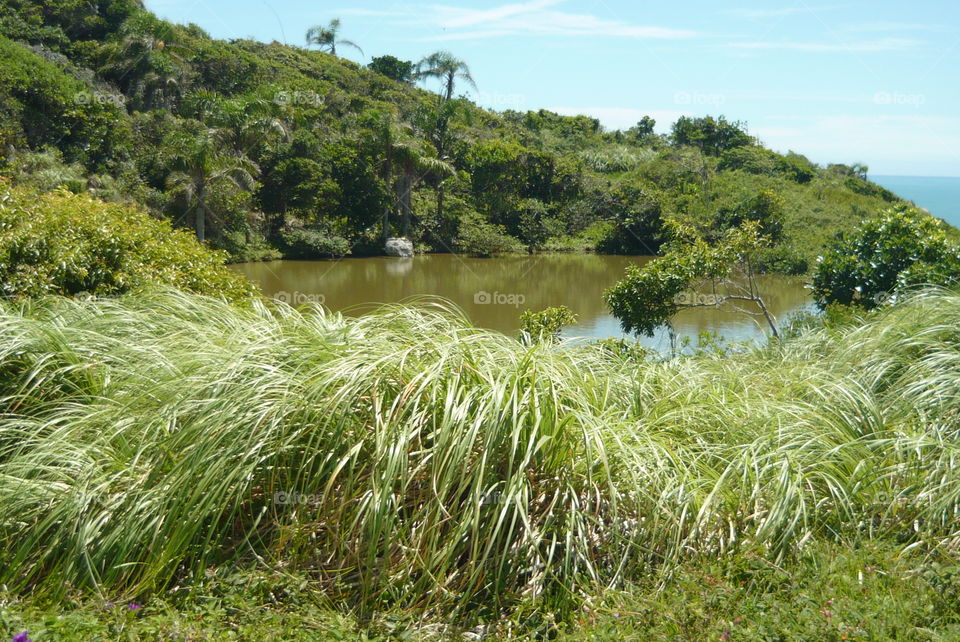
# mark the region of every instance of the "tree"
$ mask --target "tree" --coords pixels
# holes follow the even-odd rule
[[[682,116],[674,124],[672,130],[673,141],[677,145],[689,145],[698,147],[706,154],[717,156],[728,150],[751,144],[755,141],[745,130],[745,124],[738,122],[729,122],[723,115],[715,119],[713,117],[693,118]]]
[[[656,123],[655,119],[649,116],[643,116],[639,122],[628,130],[628,134],[636,140],[641,141],[645,140],[654,135],[654,130]]]
[[[948,285],[960,281],[960,247],[948,238],[942,222],[919,210],[902,206],[884,211],[876,217],[863,222],[854,233],[837,239],[829,250],[818,261],[813,280],[813,296],[821,308],[834,303],[859,306],[870,309],[888,302],[909,287],[921,285]]]
[[[618,318],[624,331],[653,336],[656,327],[666,324],[681,309],[686,308],[748,303],[754,305],[757,311],[737,307],[742,313],[763,315],[774,338],[780,336],[775,321],[758,290],[753,265],[753,256],[770,242],[759,233],[757,223],[748,221],[738,228],[728,230],[716,244],[711,244],[691,228],[674,223],[670,223],[673,238],[666,253],[643,266],[628,266],[625,278],[606,291],[604,297],[613,314]]]
[[[255,163],[242,154],[223,150],[225,134],[222,130],[205,129],[196,135],[183,135],[176,140],[171,162],[173,170],[167,177],[167,186],[173,195],[183,198],[187,204],[186,213],[194,212],[194,227],[199,241],[203,242],[206,237],[206,222],[208,215],[214,214],[210,206],[210,197],[216,190],[235,188],[245,191],[251,191],[256,187],[255,175],[260,171]]]
[[[567,306],[560,306],[547,308],[541,311],[526,310],[521,315],[520,320],[521,324],[520,337],[521,341],[529,344],[540,343],[552,343],[559,340],[563,328],[576,323],[577,317]]]
[[[393,112],[380,112],[375,114],[373,124],[374,142],[380,158],[379,169],[380,178],[392,187],[395,197],[392,204],[385,207],[382,223],[383,239],[389,238],[390,216],[391,209],[397,210],[402,222],[402,235],[408,236],[412,217],[412,194],[421,181],[431,175],[441,178],[454,174],[454,168],[448,161],[433,156],[424,144],[415,135],[413,127],[408,123],[401,122]]]
[[[412,83],[415,78],[416,65],[411,61],[404,61],[390,55],[386,55],[373,58],[368,68],[398,82],[405,83]]]
[[[455,57],[452,53],[445,51],[438,51],[424,58],[418,63],[415,76],[419,80],[435,78],[441,80],[441,95],[445,101],[450,101],[453,97],[457,80],[462,80],[475,89],[477,88],[468,65],[463,61]]]
[[[134,106],[147,110],[157,108],[171,108],[184,90],[185,80],[189,67],[185,60],[189,50],[172,40],[173,34],[167,25],[146,14],[142,14],[138,18],[128,21],[120,30],[121,40],[106,46],[106,63],[99,71],[117,84],[132,101]]]
[[[306,42],[308,47],[314,45],[337,57],[337,45],[348,46],[357,49],[363,55],[365,55],[362,49],[355,43],[349,40],[339,38],[338,36],[341,26],[341,21],[333,18],[327,26],[318,25],[310,28],[306,33]]]
[[[771,190],[762,190],[754,196],[745,200],[732,209],[721,209],[716,218],[715,223],[720,229],[737,228],[747,221],[755,222],[758,226],[758,232],[769,239],[773,243],[779,242],[783,235],[783,220],[786,207],[783,197]]]

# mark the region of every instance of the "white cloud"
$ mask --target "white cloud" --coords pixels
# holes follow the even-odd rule
[[[549,9],[566,0],[533,0],[522,4],[508,4],[484,10],[478,10],[446,5],[433,5],[428,8],[431,16],[426,20],[449,32],[428,37],[423,40],[450,40],[481,39],[513,35],[600,36],[651,39],[677,39],[694,37],[696,33],[689,30],[646,25],[637,25],[615,20],[605,20],[593,15],[562,12]]]
[[[373,10],[354,8],[344,8],[342,9],[338,9],[333,12],[336,15],[349,15],[358,16],[381,17],[397,17],[407,15],[403,12],[399,11],[393,11]]]
[[[779,119],[770,118],[764,123],[751,129],[766,145],[779,151],[793,150],[806,155],[818,162],[866,162],[876,174],[960,175],[960,118],[954,117],[891,114],[887,115],[863,116],[840,115],[811,118],[792,117]]]
[[[820,43],[777,41],[732,43],[728,46],[735,49],[748,50],[779,50],[817,52],[872,52],[901,51],[915,47],[921,43],[917,40],[898,38],[884,38],[879,40],[847,43]]]
[[[800,6],[789,7],[776,9],[746,9],[742,8],[726,10],[722,12],[728,14],[750,19],[756,19],[777,18],[786,17],[791,15],[815,13],[839,9],[844,7],[839,5],[814,7],[801,3]]]
[[[449,15],[443,20],[442,25],[447,28],[454,28],[471,27],[512,17],[544,9],[561,3],[564,0],[533,0],[533,1],[521,4],[510,4],[486,10],[476,10],[444,6],[434,6],[430,8]]]
[[[948,29],[943,26],[920,24],[910,24],[895,22],[875,22],[848,26],[843,28],[843,31],[850,32],[879,32],[888,31],[892,32],[899,31],[945,31]]]

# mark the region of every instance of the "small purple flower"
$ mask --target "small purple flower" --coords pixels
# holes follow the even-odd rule
[[[142,608],[143,607],[139,604],[135,603],[129,603],[126,607],[132,611],[136,611]]]
[[[14,636],[12,639],[12,642],[32,642],[28,636],[28,631],[22,631]]]

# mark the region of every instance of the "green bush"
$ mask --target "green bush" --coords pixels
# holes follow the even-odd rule
[[[521,251],[523,247],[521,242],[507,234],[503,226],[495,225],[486,221],[479,215],[475,214],[462,219],[460,223],[456,245],[458,250],[464,253],[477,256],[487,257],[501,254]]]
[[[158,220],[133,207],[103,203],[85,195],[76,195],[63,191],[41,194],[0,181],[0,293],[7,297],[28,297],[52,294],[73,295],[85,293],[100,296],[116,295],[151,286],[168,286],[192,292],[237,300],[254,294],[253,286],[224,266],[225,255],[202,247],[190,232],[173,229],[168,222]]]
[[[350,243],[344,238],[330,234],[323,230],[311,228],[286,228],[280,231],[279,239],[284,258],[293,259],[308,259],[336,258],[351,254]]]
[[[813,280],[814,297],[821,308],[833,303],[845,305],[855,304],[868,309],[881,305],[907,288],[919,285],[947,285],[957,282],[960,277],[960,246],[948,239],[943,222],[915,208],[898,207],[888,210],[864,222],[855,233],[838,239],[818,263]]]

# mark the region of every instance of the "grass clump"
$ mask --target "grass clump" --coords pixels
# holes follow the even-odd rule
[[[956,558],[960,488],[957,415],[960,408],[960,294],[931,291],[874,314],[860,327],[817,331],[734,358],[707,357],[644,365],[601,346],[531,344],[471,327],[458,313],[437,306],[391,307],[361,319],[256,304],[245,310],[195,295],[168,292],[111,300],[77,301],[59,298],[3,306],[0,321],[0,548],[7,554],[0,581],[16,593],[63,600],[66,582],[93,595],[138,598],[201,582],[211,567],[250,566],[308,577],[314,593],[365,621],[388,609],[464,623],[498,621],[509,612],[534,629],[569,620],[591,597],[659,578],[662,584],[701,560],[745,559],[746,554],[787,569],[815,546],[883,545],[893,559]]]

